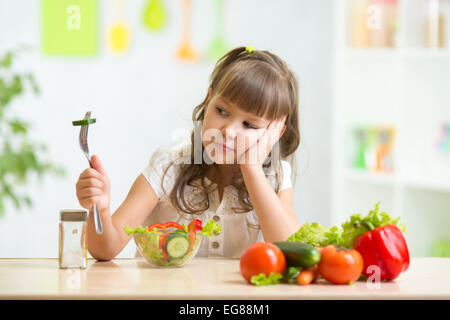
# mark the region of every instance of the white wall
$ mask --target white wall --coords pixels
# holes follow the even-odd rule
[[[92,110],[97,122],[90,130],[89,140],[92,153],[100,155],[112,182],[111,205],[114,212],[124,199],[132,183],[146,165],[154,149],[160,144],[169,142],[172,133],[179,128],[192,129],[191,116],[193,108],[203,100],[213,63],[204,61],[190,66],[178,62],[172,57],[180,39],[181,19],[181,2],[174,0],[164,1],[170,15],[167,28],[159,34],[151,34],[144,29],[139,20],[145,0],[126,1],[126,18],[132,29],[132,45],[129,54],[119,58],[107,52],[105,33],[112,14],[111,1],[100,1],[100,53],[94,58],[59,58],[43,56],[40,52],[40,1],[24,0],[0,0],[0,52],[22,43],[33,45],[33,51],[21,53],[16,65],[18,69],[33,71],[43,93],[38,98],[27,94],[13,105],[16,112],[32,123],[32,139],[48,144],[50,160],[65,167],[68,174],[64,179],[48,176],[41,185],[36,181],[30,182],[24,190],[31,194],[35,204],[32,209],[23,209],[18,213],[12,206],[0,220],[0,257],[57,257],[58,245],[58,211],[64,208],[80,208],[75,193],[75,184],[80,173],[88,166],[78,146],[78,129],[71,126],[71,121],[82,117],[87,109]],[[330,172],[331,38],[332,1],[286,0],[280,1],[258,0],[227,0],[225,10],[225,33],[232,46],[251,45],[258,49],[268,49],[284,58],[298,76],[300,84],[300,116],[302,139],[300,148],[297,152],[299,172],[295,189],[295,209],[300,222],[318,221],[329,226]],[[213,1],[194,0],[192,38],[196,47],[204,53],[212,35]],[[134,255],[134,244],[130,243],[118,257],[128,257]]]

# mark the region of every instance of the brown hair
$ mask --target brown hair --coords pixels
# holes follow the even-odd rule
[[[274,167],[281,168],[281,159],[287,159],[293,169],[293,176],[296,177],[296,169],[295,152],[300,142],[298,104],[298,84],[294,74],[282,60],[270,52],[256,50],[250,53],[247,52],[245,47],[239,47],[232,50],[219,59],[210,77],[210,84],[206,98],[193,110],[192,121],[203,123],[205,108],[210,98],[218,94],[237,106],[242,110],[270,120],[274,120],[286,115],[286,129],[279,141],[278,164]],[[209,164],[202,162],[198,164],[194,164],[194,129],[191,134],[190,162],[181,164],[179,173],[168,197],[172,205],[180,212],[199,215],[210,207],[208,195],[212,191],[205,181],[204,177]],[[240,207],[232,209],[236,213],[244,213],[253,209],[241,172],[239,169],[232,179],[232,185],[238,189]],[[203,200],[194,204],[185,198],[185,188],[188,184],[201,192]],[[277,194],[281,183],[279,174],[283,172],[279,169],[275,171],[276,186],[275,191]],[[173,160],[166,169],[162,181],[170,166],[174,164]],[[201,144],[202,154],[204,154],[204,148],[202,142],[196,141]],[[266,168],[272,164],[268,163],[262,166]],[[161,185],[164,191],[163,181]],[[269,154],[271,160],[273,155]]]

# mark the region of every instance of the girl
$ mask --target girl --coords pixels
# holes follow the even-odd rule
[[[293,208],[293,190],[290,178],[291,166],[289,162],[281,159],[291,158],[291,163],[295,163],[295,151],[300,143],[298,117],[298,87],[296,78],[283,61],[270,52],[255,50],[251,47],[240,47],[230,51],[218,61],[211,75],[209,88],[204,101],[193,110],[194,129],[187,144],[173,147],[162,146],[155,150],[147,166],[134,182],[125,200],[111,217],[110,210],[110,180],[98,157],[94,155],[91,160],[93,168],[88,168],[81,173],[76,185],[77,197],[82,207],[90,210],[88,222],[88,250],[93,257],[99,260],[111,260],[123,249],[130,239],[122,229],[127,225],[134,227],[160,222],[174,221],[187,224],[197,218],[204,222],[212,218],[220,225],[223,233],[204,239],[197,256],[212,257],[239,257],[248,246],[257,241],[283,241],[300,227]],[[104,229],[102,234],[97,234],[94,227],[92,209],[95,202],[98,206]]]

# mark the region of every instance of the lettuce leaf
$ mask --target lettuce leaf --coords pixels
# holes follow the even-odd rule
[[[288,267],[285,272],[281,281],[285,283],[297,283],[297,278],[302,269],[301,267]]]
[[[213,233],[217,234],[217,235],[221,233],[222,231],[219,224],[218,224],[213,220],[209,220],[203,227],[201,232],[200,233],[208,237],[210,237],[214,234]]]
[[[157,263],[163,262],[163,252],[161,248],[159,248],[159,236],[157,235],[153,235],[148,237],[147,236],[148,240],[146,247],[145,245],[144,251],[149,259],[154,262]]]
[[[316,222],[310,224],[308,223],[303,224],[300,229],[289,237],[286,241],[303,242],[318,247],[329,245],[338,245],[349,248],[353,247],[354,240],[359,236],[377,227],[390,224],[395,225],[404,233],[408,231],[403,224],[399,223],[400,217],[394,219],[387,213],[379,210],[380,201],[374,205],[374,209],[369,211],[369,213],[365,216],[359,213],[354,214],[350,216],[350,219],[342,223],[341,227],[335,226],[328,228]]]
[[[133,228],[127,225],[127,226],[124,227],[124,231],[126,232],[128,236],[133,234],[144,233],[149,234],[151,233],[148,229],[147,227],[138,226],[137,228]]]
[[[369,213],[364,217],[360,214],[354,214],[351,216],[349,221],[342,223],[342,239],[340,244],[345,247],[353,247],[354,240],[359,236],[377,227],[391,224],[397,226],[404,233],[408,232],[406,228],[403,224],[399,223],[400,217],[393,219],[388,213],[384,212],[380,212],[379,206],[381,202],[379,202],[374,205],[374,209],[369,211]]]
[[[341,239],[341,235],[342,231],[338,228],[334,227],[330,229],[316,222],[310,223],[312,224],[307,223],[303,224],[299,230],[288,238],[287,241],[300,242],[306,243],[314,246],[319,247],[325,246],[331,244],[339,244]]]
[[[189,233],[190,232],[188,226],[186,224],[182,224],[182,225],[184,232]]]
[[[250,282],[255,285],[258,286],[268,285],[279,284],[283,276],[281,273],[277,273],[271,272],[268,277],[263,273],[258,274],[251,277]]]

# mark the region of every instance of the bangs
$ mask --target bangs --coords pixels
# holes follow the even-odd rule
[[[213,93],[218,95],[237,106],[241,110],[269,120],[273,120],[279,118],[283,115],[288,114],[290,109],[290,105],[293,101],[289,94],[288,81],[279,74],[273,67],[266,63],[261,63],[261,61],[242,61],[231,66],[223,75],[216,85],[213,84]]]

